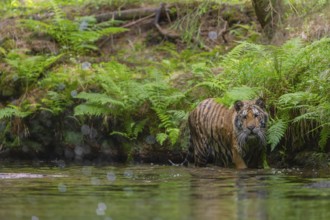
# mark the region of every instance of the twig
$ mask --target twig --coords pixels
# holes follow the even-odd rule
[[[130,22],[120,27],[126,28],[130,27],[146,20],[156,15],[154,14],[156,13],[153,13],[149,15],[140,19]]]
[[[173,162],[170,160],[168,160],[171,165],[174,166],[188,166],[189,161],[188,161],[186,157],[185,160],[181,163],[177,164]]]
[[[224,20],[225,23],[223,28],[220,30],[218,35],[221,36],[224,41],[224,43],[228,43],[227,39],[225,38],[225,34],[229,31],[227,29],[228,25],[228,21]]]

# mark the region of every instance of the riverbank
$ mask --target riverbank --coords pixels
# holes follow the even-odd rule
[[[160,4],[153,1],[146,3],[92,3],[87,1],[78,5],[56,1],[46,1],[41,7],[31,4],[4,7],[1,21],[0,58],[0,159],[5,160],[62,160],[80,163],[86,161],[90,163],[101,161],[112,163],[168,163],[168,159],[178,163],[185,159],[188,143],[187,116],[197,103],[208,97],[222,97],[223,101],[230,104],[234,99],[264,97],[267,101],[267,109],[270,114],[267,155],[271,167],[287,167],[296,166],[321,167],[328,166],[330,146],[327,111],[329,102],[328,87],[329,39],[323,37],[328,35],[326,9],[314,8],[308,13],[288,16],[286,23],[279,27],[273,39],[267,39],[254,13],[252,5],[245,2],[236,4],[221,4],[214,1]],[[290,24],[298,24],[289,30]],[[314,31],[305,32],[312,26]],[[309,18],[309,22],[302,25]]]

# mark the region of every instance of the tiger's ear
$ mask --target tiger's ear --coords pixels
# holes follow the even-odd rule
[[[264,99],[260,98],[258,98],[255,103],[257,105],[263,109],[267,108],[266,107]]]
[[[241,110],[240,109],[244,106],[244,103],[242,101],[238,100],[236,102],[235,100],[234,107],[237,112]]]

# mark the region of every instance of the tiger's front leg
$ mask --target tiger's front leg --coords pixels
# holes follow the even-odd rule
[[[246,169],[247,167],[247,166],[237,149],[236,146],[233,146],[232,148],[233,162],[235,165],[237,169]]]

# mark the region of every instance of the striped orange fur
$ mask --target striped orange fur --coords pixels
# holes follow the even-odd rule
[[[193,159],[196,166],[206,166],[206,164],[212,162],[219,166],[230,167],[233,163],[239,169],[248,168],[255,168],[262,167],[262,155],[266,141],[266,124],[268,119],[268,115],[265,111],[265,105],[262,99],[247,101],[236,101],[233,108],[229,109],[223,105],[210,98],[203,101],[190,113],[188,121],[190,132],[190,160]]]

